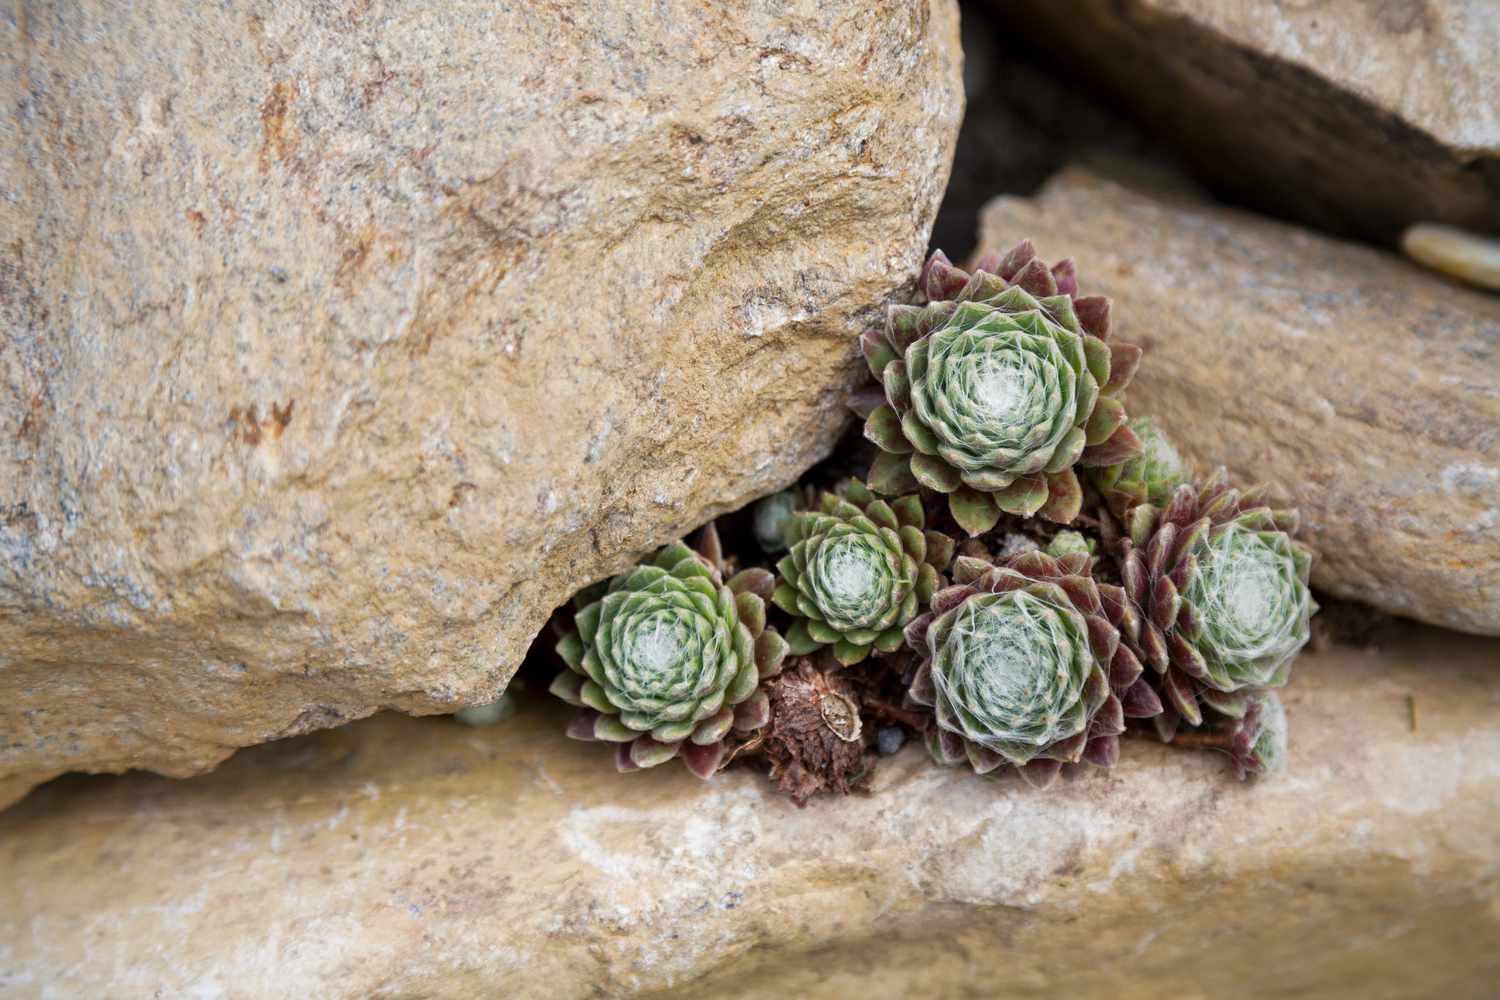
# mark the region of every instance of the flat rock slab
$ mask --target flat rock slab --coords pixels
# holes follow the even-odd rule
[[[917,272],[950,163],[963,102],[956,8],[952,0],[814,0],[768,5],[514,3],[462,0],[435,4],[91,1],[22,5],[0,21],[0,331],[0,797],[65,769],[198,773],[244,745],[340,723],[385,707],[426,713],[494,699],[550,611],[574,591],[714,515],[782,486],[827,452],[844,423],[845,390],[861,373],[853,338]]]
[[[1075,257],[1083,290],[1114,297],[1114,331],[1147,349],[1126,406],[1156,419],[1204,470],[1223,463],[1244,484],[1268,479],[1281,485],[1302,511],[1304,536],[1319,550],[1313,582],[1326,591],[1392,612],[1480,634],[1500,634],[1500,299],[1456,286],[1390,254],[1333,240],[1258,217],[1189,201],[1158,200],[1071,170],[1058,175],[1035,200],[998,199],[981,218],[981,247],[1005,248],[1029,236],[1047,258]]]
[[[1053,56],[1060,72],[1100,82],[1116,100],[1168,141],[1205,179],[1240,202],[1332,230],[1393,243],[1408,224],[1435,220],[1486,232],[1500,231],[1500,28],[1493,0],[1320,0],[1272,3],[1249,0],[1007,0],[992,4],[1000,20]]]
[[[1111,997],[1316,995],[1488,997],[1500,971],[1500,688],[1500,642],[1408,626],[1378,654],[1339,647],[1303,657],[1285,694],[1292,734],[1289,772],[1261,783],[1237,783],[1222,756],[1130,740],[1115,771],[1088,771],[1045,792],[935,766],[916,745],[880,763],[873,795],[793,806],[755,773],[736,769],[703,784],[676,765],[621,777],[604,749],[560,736],[566,715],[532,695],[512,721],[485,730],[391,714],[241,753],[213,774],[181,783],[146,775],[59,779],[0,817],[0,992],[8,996],[269,995],[566,998],[607,997]]]

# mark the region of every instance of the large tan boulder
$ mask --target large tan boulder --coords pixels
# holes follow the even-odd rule
[[[1435,220],[1486,232],[1500,231],[1500,22],[1493,0],[1331,0],[1271,2],[1244,0],[990,0],[1008,30],[1008,45],[1040,45],[1054,67],[1076,81],[1095,81],[1219,190],[1241,202],[1326,229],[1394,243],[1406,225]]]
[[[1114,329],[1147,349],[1129,393],[1129,409],[1156,418],[1203,471],[1222,463],[1241,482],[1277,481],[1302,509],[1304,535],[1320,551],[1312,582],[1327,592],[1412,617],[1480,634],[1500,634],[1500,299],[1456,286],[1388,253],[1334,240],[1261,218],[1192,201],[1159,200],[1077,172],[1064,172],[1032,200],[1000,198],[983,213],[981,244],[995,250],[1029,235],[1048,258],[1075,256],[1084,290],[1114,297]]]
[[[842,425],[844,389],[860,372],[853,336],[918,268],[950,162],[962,105],[956,5],[950,0],[807,0],[777,5],[598,4],[102,2],[27,4],[0,22],[0,178],[0,775],[4,795],[58,771],[148,768],[179,776],[210,768],[238,747],[343,722],[385,706],[432,713],[494,696],[550,610],[575,590],[712,515],[782,486],[825,453]]]
[[[9,996],[231,996],[586,998],[1094,998],[1319,996],[1476,998],[1491,996],[1500,968],[1500,692],[1492,668],[1500,643],[1412,627],[1380,655],[1340,649],[1303,657],[1284,696],[1292,729],[1289,771],[1260,783],[1237,783],[1222,756],[1130,740],[1115,771],[1085,773],[1045,791],[937,767],[917,745],[881,762],[870,797],[819,799],[800,811],[753,772],[729,771],[704,784],[675,764],[622,777],[604,748],[563,738],[565,714],[535,695],[512,721],[484,730],[390,714],[242,753],[211,775],[181,783],[144,775],[64,779],[0,816],[0,991]]]

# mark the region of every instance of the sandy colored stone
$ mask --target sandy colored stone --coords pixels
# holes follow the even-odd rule
[[[1064,172],[1034,200],[998,199],[983,214],[981,244],[993,250],[1030,236],[1047,259],[1073,256],[1085,291],[1114,298],[1113,330],[1147,349],[1128,396],[1130,411],[1152,415],[1205,471],[1222,463],[1241,482],[1277,481],[1302,511],[1304,536],[1320,551],[1312,580],[1325,591],[1403,615],[1482,634],[1500,634],[1500,301],[1425,272],[1393,255],[1312,234],[1288,225],[1191,201],[1159,201],[1079,172]]]
[[[880,764],[872,796],[817,800],[800,811],[753,772],[731,771],[705,785],[676,765],[620,777],[606,749],[559,736],[566,715],[534,695],[510,723],[483,729],[390,714],[239,754],[213,774],[181,783],[144,775],[61,779],[0,818],[0,991],[9,996],[381,996],[547,998],[624,997],[1140,997],[1488,997],[1500,968],[1500,689],[1493,668],[1500,643],[1409,626],[1380,655],[1342,648],[1303,657],[1285,694],[1292,732],[1289,771],[1267,782],[1239,784],[1222,756],[1129,740],[1114,772],[1088,771],[1045,792],[936,767],[916,744]]]
[[[1500,232],[1500,17],[1492,0],[1084,0],[1007,0],[991,4],[998,18],[1051,53],[1060,72],[1097,82],[1192,164],[1198,174],[1234,200],[1326,229],[1390,242],[1413,222],[1443,222],[1483,232]]]
[[[147,2],[22,3],[0,20],[0,328],[0,787],[11,790],[64,769],[200,772],[243,745],[341,723],[384,706],[425,713],[494,699],[549,611],[571,592],[711,516],[783,485],[826,452],[844,420],[844,390],[860,374],[853,336],[916,271],[946,178],[962,105],[956,7],[951,0],[806,0],[778,5],[326,2]]]

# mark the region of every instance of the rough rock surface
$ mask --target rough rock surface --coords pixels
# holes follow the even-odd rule
[[[949,0],[807,0],[769,5],[519,3],[94,2],[20,5],[0,17],[0,195],[0,757],[0,787],[10,791],[60,770],[145,767],[180,776],[214,765],[237,747],[338,723],[385,706],[423,713],[494,699],[546,614],[570,592],[719,511],[781,486],[825,452],[842,424],[842,390],[860,369],[851,340],[869,314],[916,271],[946,176],[962,106],[956,6]]]
[[[953,261],[969,256],[977,240],[976,222],[983,206],[999,194],[1032,194],[1063,166],[1078,162],[1101,172],[1126,164],[1134,173],[1153,162],[1161,170],[1171,169],[1170,149],[1149,139],[1140,128],[1083,88],[1071,76],[1060,74],[1046,53],[1014,44],[1015,30],[1003,15],[971,3],[964,6],[962,20],[963,72],[966,103],[951,174],[932,233],[932,247],[943,249]]]
[[[1116,330],[1148,351],[1129,393],[1129,409],[1154,416],[1204,470],[1222,463],[1241,481],[1273,480],[1285,487],[1303,513],[1303,532],[1320,553],[1313,582],[1328,592],[1407,616],[1483,634],[1500,634],[1500,300],[1435,277],[1393,255],[1321,237],[1286,225],[1195,202],[1156,200],[1077,172],[1065,172],[1034,200],[998,199],[981,221],[981,246],[1002,249],[1029,235],[1048,258],[1074,256],[1086,290],[1114,297]]]
[[[1290,0],[1272,3],[1249,0],[1009,0],[991,3],[1003,21],[1054,51],[1060,71],[1094,79],[1181,152],[1203,178],[1237,201],[1336,231],[1394,243],[1408,223],[1442,221],[1486,233],[1500,230],[1500,27],[1492,0]]]
[[[1293,732],[1288,773],[1260,783],[1238,784],[1222,756],[1130,741],[1113,773],[1089,772],[1044,792],[936,767],[916,744],[880,764],[872,796],[816,800],[800,811],[753,772],[732,771],[704,784],[676,765],[620,777],[599,745],[571,743],[559,734],[565,715],[534,699],[509,723],[485,729],[390,714],[243,753],[201,779],[67,777],[0,816],[0,992],[10,996],[380,996],[548,998],[625,997],[1068,997],[1491,996],[1500,968],[1500,750],[1499,643],[1411,626],[1379,655],[1338,648],[1304,657],[1285,696]]]

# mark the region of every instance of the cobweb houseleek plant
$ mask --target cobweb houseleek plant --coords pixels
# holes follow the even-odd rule
[[[872,490],[887,495],[906,493],[920,485],[947,495],[954,520],[972,536],[992,529],[1002,512],[1069,523],[1079,514],[1083,494],[1074,467],[1115,465],[1139,453],[1141,445],[1127,425],[1122,396],[1141,358],[1138,346],[1109,341],[1109,301],[1099,296],[1079,297],[1071,260],[1049,268],[1025,241],[1003,257],[984,260],[972,275],[955,267],[937,252],[925,266],[921,283],[927,304],[889,306],[885,329],[865,331],[860,343],[880,391],[857,394],[853,406],[866,416],[865,435],[882,450],[867,476]]]
[[[818,510],[792,513],[785,528],[790,551],[776,564],[779,578],[772,600],[794,619],[786,635],[792,654],[804,655],[830,644],[837,661],[849,666],[864,659],[873,649],[891,653],[903,644],[903,629],[938,588],[955,550],[952,538],[926,528],[925,512],[918,496],[908,495],[888,502],[878,498],[860,481],[847,481],[834,493],[823,493]]]
[[[906,630],[908,645],[922,657],[907,695],[911,704],[930,708],[933,714],[926,738],[933,758],[948,766],[966,762],[979,774],[1014,768],[1031,784],[1045,786],[1055,779],[1063,764],[1084,761],[1107,768],[1116,761],[1125,717],[1150,717],[1162,709],[1156,694],[1142,678],[1143,667],[1120,639],[1115,620],[1124,607],[1122,594],[1090,577],[1088,552],[1072,551],[1059,557],[1033,550],[998,565],[962,555],[954,563],[955,585],[935,594],[930,611],[913,620]]]
[[[1274,509],[1263,501],[1264,486],[1242,491],[1230,487],[1221,468],[1206,483],[1180,485],[1165,508],[1142,503],[1128,514],[1128,537],[1121,541],[1120,571],[1127,604],[1121,623],[1126,642],[1156,672],[1167,709],[1156,721],[1162,737],[1170,740],[1180,722],[1200,726],[1204,704],[1225,715],[1242,719],[1255,692],[1285,685],[1293,659],[1310,638],[1310,616],[1318,609],[1307,586],[1313,553],[1291,537],[1298,523],[1295,510]]]
[[[602,596],[584,602],[575,615],[575,627],[555,647],[568,668],[557,675],[549,691],[584,711],[567,727],[569,737],[616,743],[616,766],[623,771],[655,766],[679,756],[694,774],[707,779],[717,770],[725,755],[725,739],[734,729],[746,734],[766,724],[770,705],[759,683],[780,671],[787,652],[786,640],[766,624],[766,603],[775,581],[768,570],[751,568],[723,580],[723,559],[716,530],[710,524],[703,532],[698,552],[679,542],[666,546],[650,561],[612,579]]]
[[[1223,470],[1202,483],[1154,421],[1125,411],[1122,398],[1141,358],[1140,348],[1110,338],[1110,301],[1080,294],[1072,261],[1049,266],[1026,241],[965,271],[936,252],[923,267],[914,304],[890,306],[883,329],[864,332],[860,344],[875,381],[851,400],[878,452],[866,475],[821,492],[831,468],[847,469],[869,451],[841,456],[807,480],[761,501],[734,525],[746,559],[776,566],[731,573],[712,524],[695,550],[676,542],[635,568],[579,595],[573,627],[556,648],[565,664],[550,691],[582,710],[567,729],[575,739],[612,741],[620,770],[652,767],[676,758],[706,779],[730,757],[757,758],[799,803],[817,791],[862,788],[874,764],[869,723],[919,731],[936,761],[1046,786],[1068,765],[1113,766],[1128,719],[1150,720],[1162,740],[1227,752],[1241,778],[1279,770],[1286,755],[1286,715],[1276,694],[1309,635],[1311,552],[1295,540],[1296,513],[1266,504],[1263,488],[1231,489]],[[864,670],[841,671],[874,656]]]

